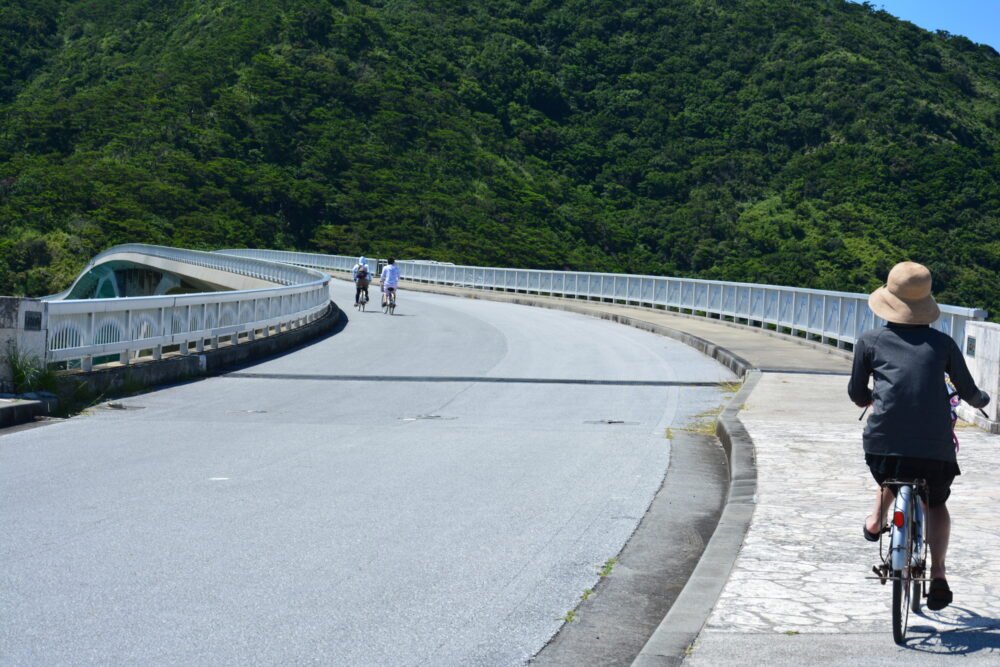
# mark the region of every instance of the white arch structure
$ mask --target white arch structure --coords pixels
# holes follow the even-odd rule
[[[111,247],[94,258],[81,274],[102,263],[119,260],[143,264],[230,288],[226,291],[168,296],[67,300],[63,298],[69,291],[43,300],[42,327],[47,330],[45,357],[47,363],[79,361],[82,370],[91,370],[94,357],[117,355],[122,363],[128,363],[141,351],[148,350],[154,359],[161,358],[165,347],[176,346],[182,355],[226,344],[233,344],[302,326],[322,316],[329,308],[328,275],[318,270],[250,258],[242,258],[198,251],[136,244]]]

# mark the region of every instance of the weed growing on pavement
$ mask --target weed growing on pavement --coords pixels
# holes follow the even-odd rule
[[[706,435],[715,435],[717,418],[723,408],[720,406],[701,413],[694,416],[692,421],[684,430],[698,433]]]
[[[571,610],[566,613],[566,615],[559,620],[569,623],[571,623],[575,620],[576,614],[575,610]]]
[[[731,381],[727,382],[723,382],[719,385],[723,392],[726,393],[733,394],[737,392],[741,389],[743,385],[743,381]]]
[[[666,439],[674,439],[674,435],[672,429],[666,427],[665,431],[665,435]]]
[[[587,600],[593,593],[592,589],[585,589],[581,596],[581,600]]]
[[[600,577],[605,577],[610,576],[614,568],[617,563],[617,558],[609,558],[605,563],[599,573]]]

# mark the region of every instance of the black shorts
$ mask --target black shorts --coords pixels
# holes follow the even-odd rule
[[[956,462],[930,459],[872,454],[865,453],[865,459],[875,481],[880,484],[889,479],[914,479],[921,478],[927,481],[929,489],[929,507],[943,506],[950,495],[952,481],[961,473]]]

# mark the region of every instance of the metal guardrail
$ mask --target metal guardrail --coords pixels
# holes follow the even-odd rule
[[[182,354],[189,353],[192,343],[197,353],[208,347],[218,347],[222,338],[233,344],[244,334],[248,340],[307,324],[321,316],[329,305],[328,275],[318,271],[257,259],[232,257],[213,253],[128,243],[110,248],[93,258],[81,275],[102,259],[122,253],[140,254],[237,274],[277,283],[276,287],[183,295],[96,299],[62,300],[56,295],[42,302],[47,331],[46,363],[79,360],[82,370],[90,370],[95,356],[118,355],[123,363],[128,363],[139,351],[150,350],[153,358],[160,359],[164,347],[177,345]]]
[[[399,260],[397,264],[403,279],[468,288],[539,294],[557,297],[618,302],[631,305],[677,311],[737,322],[796,335],[812,337],[841,348],[852,345],[864,331],[885,323],[868,308],[866,294],[745,283],[622,274],[533,270],[452,265],[433,262]],[[356,257],[266,250],[224,250],[218,252],[232,256],[265,259],[336,271],[350,271],[356,261]],[[932,326],[950,335],[965,349],[965,322],[986,319],[986,310],[941,304],[942,317]]]

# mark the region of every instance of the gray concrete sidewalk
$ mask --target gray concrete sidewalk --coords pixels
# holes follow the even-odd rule
[[[1000,657],[1000,525],[993,510],[1000,502],[1000,437],[959,422],[961,476],[956,480],[949,506],[954,521],[949,558],[949,579],[956,601],[947,609],[911,617],[908,645],[896,647],[891,636],[891,588],[867,577],[878,558],[879,546],[864,541],[860,533],[876,489],[862,458],[860,412],[845,394],[850,355],[842,351],[751,328],[667,312],[599,303],[406,283],[402,287],[575,310],[640,326],[663,327],[702,346],[730,352],[736,365],[745,364],[764,372],[752,390],[742,396],[737,419],[753,455],[756,484],[749,527],[741,545],[732,527],[715,544],[705,571],[726,579],[716,601],[717,587],[699,591],[698,571],[635,664],[708,666],[760,664],[779,665],[938,664],[953,656],[964,664],[996,664]],[[688,646],[677,646],[678,633],[670,626],[698,628],[702,629]],[[702,609],[713,608],[706,621]]]

